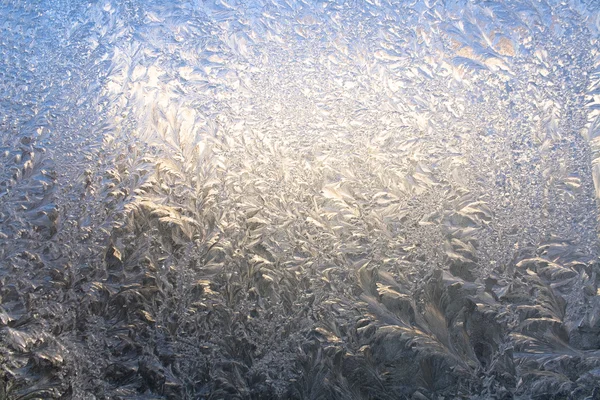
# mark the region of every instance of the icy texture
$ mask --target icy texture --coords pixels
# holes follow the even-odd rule
[[[296,398],[300,399],[593,398],[600,396],[600,306],[597,226],[600,191],[600,7],[593,1],[408,1],[116,1],[0,1],[0,399],[50,398],[97,399]]]

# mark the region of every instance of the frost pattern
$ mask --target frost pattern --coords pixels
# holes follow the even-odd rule
[[[600,394],[600,293],[598,287],[598,199],[600,195],[600,8],[592,1],[517,0],[213,1],[104,0],[89,2],[0,0],[0,389],[0,398],[167,398],[428,399],[441,398],[594,398]]]

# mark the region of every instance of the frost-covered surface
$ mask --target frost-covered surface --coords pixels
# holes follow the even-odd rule
[[[60,398],[85,399],[222,398],[285,399],[599,398],[600,389],[600,304],[596,197],[600,191],[600,9],[595,1],[384,1],[116,1],[0,1],[0,399]]]

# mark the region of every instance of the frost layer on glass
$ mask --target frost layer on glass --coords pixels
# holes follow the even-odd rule
[[[600,99],[599,8],[593,1],[135,1],[0,1],[0,398],[275,398],[380,399],[593,397],[597,396],[600,365],[600,293],[598,289],[598,199],[600,191]]]

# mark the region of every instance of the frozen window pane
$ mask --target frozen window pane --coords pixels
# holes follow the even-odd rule
[[[0,398],[357,398],[542,398],[546,396],[585,398],[597,395],[600,341],[600,294],[598,286],[598,202],[600,195],[600,8],[595,1],[520,0],[212,1],[0,1],[0,366]]]

